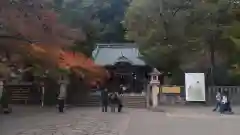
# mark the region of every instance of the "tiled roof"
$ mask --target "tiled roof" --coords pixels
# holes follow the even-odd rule
[[[130,63],[134,65],[145,65],[145,62],[139,58],[140,56],[140,54],[136,44],[132,43],[114,43],[112,44],[97,44],[97,46],[95,50],[93,51],[92,56],[96,64],[104,66],[107,65],[114,65],[115,63],[125,61]]]

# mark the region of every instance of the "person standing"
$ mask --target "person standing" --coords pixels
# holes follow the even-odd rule
[[[65,101],[67,94],[67,84],[68,84],[66,79],[65,81],[62,77],[59,81],[60,88],[58,98],[58,106],[59,112],[62,112],[60,113],[64,112]]]
[[[223,94],[221,102],[220,113],[223,113],[227,111],[230,113],[234,113],[232,111],[231,104],[229,99],[229,95],[227,91],[224,91]]]
[[[118,106],[119,102],[118,96],[117,92],[115,92],[111,94],[110,99],[111,108],[111,112],[115,112],[115,108]]]
[[[102,105],[101,103],[102,107],[102,112],[107,112],[108,106],[108,90],[106,87],[105,89],[101,91],[101,101]]]
[[[0,100],[0,102],[2,106],[3,112],[4,114],[8,114],[12,112],[12,110],[9,106],[9,102],[10,96],[9,98],[9,93],[4,87],[5,81],[1,81],[0,84],[1,82],[0,86],[1,84],[0,89],[2,90],[1,95],[2,93]]]
[[[4,84],[2,80],[0,80],[0,100],[1,100],[4,87]]]
[[[216,94],[216,105],[214,109],[212,110],[215,111],[219,109],[217,108],[220,108],[222,96],[220,88]]]
[[[122,104],[123,96],[124,95],[117,95],[118,101],[118,112],[121,112],[123,107],[123,102]]]
[[[122,83],[119,87],[118,95],[119,93],[119,95],[123,94],[123,87],[124,87]]]

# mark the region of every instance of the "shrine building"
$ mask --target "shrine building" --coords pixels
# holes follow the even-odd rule
[[[144,89],[145,84],[147,83],[148,75],[152,68],[145,63],[140,57],[141,57],[141,55],[137,46],[135,43],[112,43],[108,44],[97,44],[95,49],[92,54],[92,57],[94,61],[97,65],[104,66],[108,71],[110,75],[110,78],[107,84],[107,88],[108,87],[110,91],[117,91],[121,84],[128,88],[125,92],[128,93],[141,93]]]

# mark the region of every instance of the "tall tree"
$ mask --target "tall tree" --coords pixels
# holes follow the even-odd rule
[[[9,52],[13,53],[13,51],[18,50],[20,51],[22,56],[27,55],[28,59],[32,59],[30,61],[39,66],[56,70],[57,67],[68,69],[74,68],[75,73],[85,71],[90,72],[90,74],[103,73],[104,70],[97,66],[89,63],[90,60],[81,54],[76,54],[76,57],[71,57],[70,61],[68,53],[72,54],[72,52],[65,50],[74,45],[75,41],[83,42],[85,39],[85,34],[81,31],[80,27],[74,28],[70,27],[67,25],[59,22],[59,17],[57,13],[51,8],[51,4],[46,4],[45,2],[36,0],[0,0],[0,22],[1,30],[0,41],[0,47],[6,47]],[[65,54],[63,59],[65,64],[63,66],[59,60],[60,54]],[[95,71],[91,70],[92,68],[96,68]],[[66,66],[66,63],[71,66],[70,67]],[[82,63],[86,61],[85,65]],[[81,63],[77,65],[75,63]]]
[[[31,47],[31,44],[35,44],[43,46],[57,46],[61,48],[72,45],[74,41],[78,39],[80,40],[84,40],[84,35],[77,30],[69,27],[58,22],[58,18],[56,13],[47,6],[45,2],[36,0],[2,0],[0,3],[0,22],[1,26],[0,31],[1,31],[0,40],[0,44],[1,49],[4,49],[8,56],[12,55],[16,53],[21,53],[22,56],[26,57],[30,58],[37,56],[33,53],[29,51]],[[41,66],[47,66],[52,65],[52,59],[48,58],[41,57],[43,62],[48,62]],[[37,62],[36,58],[35,60],[36,64]],[[29,54],[32,55],[29,57]],[[11,60],[8,61],[11,62]]]
[[[33,0],[2,0],[0,6],[1,11],[0,12],[1,23],[2,29],[5,29],[6,34],[13,36],[21,37],[31,41],[57,45],[61,46],[70,45],[77,39],[80,38],[84,39],[84,35],[78,35],[77,31],[59,23],[58,20],[57,15],[55,12],[45,5],[43,1]]]
[[[69,1],[64,2],[61,6],[61,10],[57,10],[60,12],[63,22],[67,23],[75,27],[80,27],[82,28],[84,32],[88,34],[89,40],[94,40],[98,42],[121,42],[125,41],[124,36],[125,32],[123,27],[122,26],[121,21],[123,20],[124,16],[124,12],[128,5],[128,0],[75,0],[68,2]],[[56,5],[58,5],[57,2]]]
[[[185,32],[187,12],[184,10],[188,9],[189,5],[187,2],[185,3],[180,0],[172,0],[168,1],[160,0],[152,0],[148,1],[140,0],[133,0],[130,5],[126,13],[125,18],[124,24],[127,30],[127,38],[136,42],[140,45],[140,50],[144,56],[143,58],[151,65],[158,68],[166,70],[169,69],[170,71],[172,67],[177,67],[180,60],[179,60],[181,53],[182,47],[186,40],[184,36]]]
[[[230,76],[231,75],[233,79],[232,79],[235,85],[239,85],[240,83],[239,79],[240,77],[240,58],[239,60],[240,54],[240,7],[239,3],[235,5],[235,9],[233,11],[235,19],[236,20],[232,23],[232,27],[229,29],[230,39],[234,42],[235,46],[235,51],[229,54],[230,59],[229,57],[230,72]]]
[[[141,0],[133,0],[126,13],[124,24],[127,29],[127,37],[132,40],[136,41],[140,46],[140,48],[145,60],[154,66],[160,68],[167,70],[171,70],[179,66],[179,64],[187,65],[191,67],[194,65],[198,67],[200,66],[199,61],[200,63],[202,58],[206,63],[200,65],[205,65],[205,67],[215,66],[215,54],[219,57],[226,48],[222,43],[226,43],[231,44],[228,37],[222,37],[231,25],[232,17],[232,12],[234,2],[226,0],[151,0],[147,1]],[[205,61],[208,57],[209,64]]]

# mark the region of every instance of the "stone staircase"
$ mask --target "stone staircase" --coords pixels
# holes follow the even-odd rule
[[[30,93],[30,89],[28,88],[23,88],[19,87],[21,88],[15,88],[11,89],[11,99],[12,103],[19,103],[17,104],[22,103],[27,104],[29,99]]]
[[[124,95],[123,100],[122,99],[124,107],[131,108],[146,108],[146,103],[147,105],[146,101],[146,97],[142,95]]]
[[[124,107],[131,108],[146,108],[146,100],[145,96],[139,95],[124,95],[123,98],[123,103]],[[77,104],[78,106],[89,107],[97,107],[101,105],[100,98],[100,96],[98,95],[91,95],[87,100],[83,101],[82,102]]]
[[[82,101],[81,102],[77,104],[77,106],[88,107],[97,107],[101,106],[101,102],[99,101],[101,101],[101,97],[98,95],[90,95],[86,100]]]

